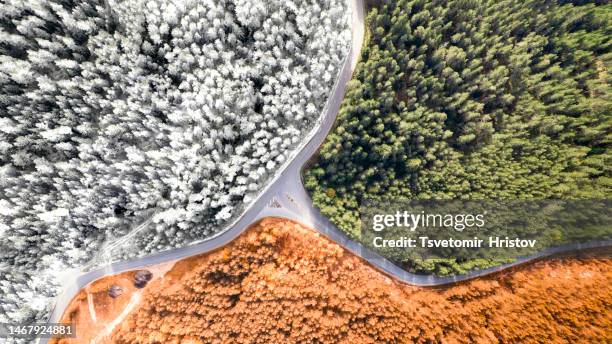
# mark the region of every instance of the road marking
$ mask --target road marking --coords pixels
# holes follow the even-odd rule
[[[272,197],[270,201],[268,203],[268,207],[273,208],[282,208],[282,206],[278,200],[277,201],[276,197]]]

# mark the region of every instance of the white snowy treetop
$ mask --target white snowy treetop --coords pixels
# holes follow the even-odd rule
[[[155,211],[152,227],[131,244],[143,253],[180,246],[218,231],[231,220],[289,157],[317,121],[348,48],[349,37],[347,1],[343,0],[292,1],[278,0],[127,0],[123,1],[11,0],[0,5],[0,322],[38,317],[42,314],[39,296],[31,308],[18,306],[35,300],[27,295],[53,296],[54,289],[43,290],[41,280],[51,284],[58,266],[76,266],[92,258],[105,241],[121,237]]]

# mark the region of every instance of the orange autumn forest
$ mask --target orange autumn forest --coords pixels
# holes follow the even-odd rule
[[[612,261],[604,256],[610,252],[593,251],[538,261],[503,272],[454,285],[433,288],[409,286],[397,282],[314,231],[294,222],[270,217],[256,224],[225,248],[168,265],[151,267],[152,278],[143,289],[133,287],[135,272],[128,272],[96,281],[78,294],[64,314],[63,321],[76,321],[79,339],[60,339],[54,343],[85,343],[97,337],[97,343],[278,343],[282,342],[327,343],[528,343],[606,342],[612,340],[611,298],[612,294]],[[123,294],[113,299],[108,292],[113,285],[123,288]],[[92,311],[96,313],[96,321],[92,321]]]

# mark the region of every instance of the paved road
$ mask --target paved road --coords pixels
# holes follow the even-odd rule
[[[549,249],[534,255],[520,258],[516,262],[489,269],[477,271],[465,275],[452,277],[440,277],[408,273],[388,260],[371,252],[364,256],[365,248],[360,244],[350,239],[315,208],[308,194],[304,189],[301,177],[301,172],[304,165],[317,151],[333,125],[346,89],[346,85],[350,80],[361,50],[364,34],[364,13],[363,0],[350,0],[353,9],[352,28],[352,42],[351,49],[344,63],[323,114],[320,126],[297,154],[261,193],[259,197],[235,223],[226,230],[211,238],[187,247],[166,251],[137,259],[114,263],[85,273],[74,272],[73,280],[67,283],[61,295],[57,298],[55,306],[48,322],[58,322],[65,308],[80,289],[91,282],[107,275],[137,269],[156,264],[173,261],[214,250],[231,242],[253,223],[260,219],[271,216],[290,219],[320,231],[325,236],[354,253],[365,258],[376,267],[400,280],[414,285],[429,286],[452,283],[491,273],[544,256],[570,250],[612,245],[612,241],[584,244],[578,244]],[[39,342],[46,343],[46,339]]]

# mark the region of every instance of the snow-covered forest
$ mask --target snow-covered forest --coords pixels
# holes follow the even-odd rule
[[[50,297],[57,293],[57,273],[91,260],[105,242],[119,238],[154,214],[141,240],[133,243],[141,254],[184,245],[213,234],[238,215],[315,127],[350,43],[349,12],[346,0],[114,0],[9,0],[0,5],[0,322],[39,319],[48,313]]]

